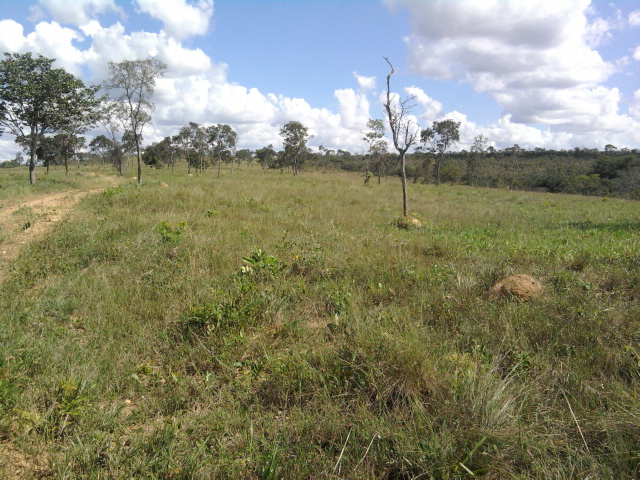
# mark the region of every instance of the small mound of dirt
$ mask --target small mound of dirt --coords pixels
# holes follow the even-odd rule
[[[416,218],[407,216],[408,217],[402,217],[397,220],[397,224],[398,228],[405,229],[414,229],[422,227],[422,222]]]
[[[490,293],[497,297],[503,297],[514,298],[525,301],[531,300],[539,296],[542,292],[542,286],[538,280],[526,274],[516,274],[505,279],[497,283],[491,288]]]

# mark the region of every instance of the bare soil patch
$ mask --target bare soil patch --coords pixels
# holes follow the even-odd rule
[[[101,192],[102,188],[88,191],[69,191],[40,196],[26,200],[8,208],[0,209],[0,261],[0,280],[6,275],[10,266],[18,256],[22,248],[29,243],[48,234],[58,222],[62,221],[78,202],[88,195]]]
[[[52,478],[51,473],[48,467],[48,461],[44,455],[37,457],[30,455],[24,453],[9,444],[0,444],[0,476],[5,479],[9,480],[36,479]]]

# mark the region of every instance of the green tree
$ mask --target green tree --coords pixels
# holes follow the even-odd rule
[[[426,129],[421,131],[421,141],[429,146],[429,150],[436,155],[434,166],[435,169],[434,174],[437,187],[440,182],[440,172],[444,157],[445,152],[452,146],[460,140],[459,132],[460,122],[456,122],[450,119],[440,121],[434,121],[431,128]]]
[[[266,147],[256,150],[255,154],[257,159],[263,170],[270,167],[273,161],[277,158],[277,154],[273,148],[271,144]]]
[[[208,148],[208,134],[206,128],[194,122],[189,122],[184,134],[188,136],[188,143],[191,147],[191,151],[188,159],[192,165],[198,169],[200,174],[202,174],[205,167],[205,158]]]
[[[165,165],[170,165],[173,172],[174,164],[174,160],[176,153],[177,149],[172,137],[168,136],[157,143],[157,152],[161,162],[160,166]]]
[[[504,166],[506,174],[509,178],[509,188],[513,189],[515,185],[516,173],[519,161],[524,151],[517,143],[513,147],[509,147],[504,149],[505,157],[505,162]]]
[[[395,71],[390,61],[384,57],[391,69],[387,77],[387,86],[386,99],[384,103],[392,136],[393,144],[398,153],[398,161],[400,165],[401,173],[403,208],[403,215],[407,216],[407,186],[406,163],[406,152],[415,144],[417,137],[417,130],[413,123],[408,117],[414,105],[414,97],[410,96],[403,99],[391,94],[390,80]]]
[[[307,141],[309,138],[308,128],[298,121],[290,121],[281,128],[280,134],[283,138],[284,153],[285,161],[292,166],[293,174],[295,177],[299,172],[299,168],[301,161],[302,154],[307,151]]]
[[[130,168],[133,162],[132,156],[137,153],[137,141],[141,142],[144,140],[141,134],[137,140],[132,130],[125,130],[121,138],[120,143],[123,153],[126,157],[126,162]]]
[[[45,166],[47,174],[48,173],[52,165],[57,165],[61,150],[60,139],[57,135],[55,136],[44,137],[38,142],[38,146],[36,152],[37,160]]]
[[[479,174],[480,166],[481,163],[486,154],[487,150],[488,139],[482,135],[474,136],[474,142],[471,147],[467,161],[467,170],[466,174],[468,185],[477,186]]]
[[[151,121],[151,116],[156,106],[151,100],[155,91],[156,79],[164,75],[167,65],[156,59],[149,58],[142,60],[126,60],[118,63],[109,61],[110,76],[103,86],[112,93],[119,107],[119,111],[127,130],[131,131],[134,137],[138,163],[138,184],[142,185],[142,168],[141,143],[144,126]]]
[[[189,126],[183,126],[179,131],[174,137],[173,142],[177,148],[177,154],[184,158],[187,164],[188,174],[190,174],[191,166],[192,166],[189,160],[189,155],[191,151],[191,135],[190,131]]]
[[[241,149],[236,152],[236,159],[238,164],[238,168],[240,168],[242,160],[246,162],[248,166],[250,166],[252,161],[253,161],[253,158],[251,150],[247,149]]]
[[[59,151],[65,166],[65,171],[68,176],[69,170],[68,163],[70,158],[75,157],[78,162],[78,169],[80,165],[79,158],[81,149],[85,147],[86,143],[85,138],[69,131],[56,134],[55,137],[59,146]]]
[[[109,154],[112,163],[121,177],[123,173],[124,153],[119,134],[122,128],[122,124],[119,112],[119,105],[113,101],[104,101],[101,109],[101,113],[99,121],[102,126],[106,131],[111,142],[111,148]]]
[[[96,87],[86,87],[82,81],[61,68],[57,69],[51,68],[55,60],[39,55],[35,57],[31,54],[5,53],[5,59],[0,62],[0,131],[6,128],[15,136],[17,141],[27,144],[30,157],[29,166],[29,178],[32,185],[36,183],[35,170],[38,144],[47,133],[58,132],[70,135],[77,135],[81,130],[89,127],[93,121],[93,114],[99,102],[95,99]]]
[[[384,124],[382,119],[370,119],[367,123],[367,127],[369,130],[364,134],[362,139],[368,144],[368,150],[365,156],[365,184],[367,184],[372,173],[370,173],[372,162],[375,163],[376,159],[387,151],[387,144],[384,139],[385,129]],[[380,181],[380,175],[378,175],[378,181]]]
[[[221,165],[222,161],[230,161],[234,154],[237,141],[237,135],[230,125],[223,124],[217,124],[206,128],[207,140],[206,140],[210,147],[211,154],[214,159],[218,158],[218,178],[220,175]]]
[[[68,163],[69,157],[74,155],[84,144],[84,140],[80,136],[97,125],[102,114],[101,106],[104,99],[96,96],[99,89],[97,85],[78,90],[70,100],[74,105],[74,109],[69,111],[61,126],[56,130],[65,167],[67,176],[69,172]]]
[[[113,149],[113,142],[108,138],[104,135],[99,135],[92,140],[89,144],[89,148],[92,153],[98,156],[101,165],[112,153]]]

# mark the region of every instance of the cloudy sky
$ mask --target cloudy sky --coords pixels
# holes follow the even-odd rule
[[[451,118],[462,123],[460,148],[468,147],[475,135],[484,134],[497,149],[517,144],[526,148],[603,148],[605,144],[634,148],[640,147],[640,2],[633,0],[105,0],[0,0],[0,52],[41,53],[88,83],[97,84],[105,79],[108,62],[156,56],[168,65],[167,75],[158,81],[153,125],[144,133],[147,143],[172,134],[189,122],[231,124],[239,135],[239,148],[260,148],[269,144],[280,147],[279,127],[291,120],[302,121],[314,136],[309,145],[360,152],[365,148],[361,139],[368,118],[383,118],[381,99],[389,69],[382,56],[390,58],[397,72],[392,76],[392,91],[415,97],[414,118],[423,129],[436,120]],[[17,151],[11,136],[0,137],[0,159],[12,158]]]

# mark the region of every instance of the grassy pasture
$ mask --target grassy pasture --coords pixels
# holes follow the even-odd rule
[[[200,177],[155,170],[145,171],[142,188],[126,179],[119,184],[98,171],[52,172],[30,190],[22,170],[0,171],[0,207],[34,195],[70,189],[90,190],[106,185],[105,192],[88,196],[46,236],[29,243],[4,277],[0,294],[0,478],[146,478],[169,479],[246,478],[435,478],[640,478],[640,206],[634,201],[431,185],[409,185],[409,210],[424,222],[421,229],[401,230],[395,225],[402,208],[398,180],[364,186],[360,175],[306,172],[298,177],[252,168],[217,176],[211,171]],[[496,281],[514,273],[526,273],[542,281],[545,295],[531,302],[492,298],[486,293]]]

